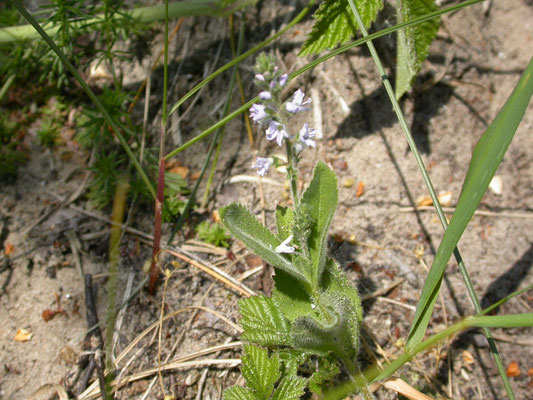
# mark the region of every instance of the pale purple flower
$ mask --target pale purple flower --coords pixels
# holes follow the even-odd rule
[[[304,123],[304,124],[299,133],[299,139],[305,146],[309,147],[313,147],[317,146],[313,139],[314,138],[316,134],[316,130],[314,129],[309,129],[308,123]]]
[[[287,245],[292,241],[294,235],[290,235],[287,239],[283,241],[280,245],[275,248],[275,252],[278,253],[285,253],[290,254],[295,253],[295,248],[292,246]]]
[[[259,93],[258,97],[262,100],[270,100],[272,98],[272,94],[268,91],[263,91]]]
[[[275,121],[271,121],[268,128],[267,127],[266,134],[267,140],[276,140],[277,144],[281,146],[284,138],[288,138],[289,134],[288,133],[283,125]]]
[[[255,79],[259,81],[265,81],[265,78],[263,74],[259,74],[259,73],[255,75]]]
[[[282,87],[287,83],[288,78],[288,74],[284,74],[279,77],[279,78],[271,80],[270,85],[269,85],[271,89],[273,89],[277,86]]]
[[[253,163],[252,164],[252,168],[257,169],[257,174],[260,176],[264,176],[268,171],[273,162],[272,158],[269,158],[257,157],[255,162]]]
[[[250,116],[256,124],[257,123],[261,121],[267,117],[268,115],[266,112],[266,108],[264,105],[258,104],[254,104],[250,109]]]
[[[310,103],[312,99],[308,98],[305,102],[304,99],[305,95],[299,88],[293,95],[292,99],[285,104],[285,107],[287,111],[294,114],[299,112],[306,111],[310,110],[310,108],[304,106]]]

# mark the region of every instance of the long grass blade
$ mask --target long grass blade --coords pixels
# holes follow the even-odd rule
[[[501,110],[482,136],[475,148],[456,209],[439,247],[432,266],[424,286],[409,336],[407,346],[411,348],[422,341],[425,332],[438,294],[446,265],[460,238],[481,200],[505,153],[524,114],[533,93],[533,58],[523,74],[515,89]]]

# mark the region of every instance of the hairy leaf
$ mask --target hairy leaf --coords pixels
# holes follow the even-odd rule
[[[310,279],[301,270],[297,270],[291,261],[292,257],[289,255],[279,254],[275,252],[275,248],[280,245],[281,241],[277,238],[263,225],[244,207],[238,204],[233,204],[220,209],[220,216],[222,221],[231,233],[245,244],[250,249],[269,263],[293,276],[303,285],[310,287]]]
[[[280,377],[280,359],[276,353],[271,357],[268,356],[268,350],[254,345],[244,345],[244,354],[242,358],[242,365],[241,372],[247,383],[247,384],[260,399],[269,399],[273,392],[275,384]]]
[[[321,396],[324,390],[324,386],[326,382],[330,382],[340,373],[340,369],[334,359],[326,358],[320,358],[318,361],[318,367],[316,371],[310,377],[308,382],[309,390],[314,393]]]
[[[302,197],[301,206],[312,220],[311,231],[308,241],[308,247],[311,264],[309,274],[312,278],[312,284],[313,288],[318,288],[321,276],[326,264],[327,250],[327,236],[330,223],[336,209],[338,200],[338,192],[336,175],[326,164],[319,162],[315,168],[312,180]]]
[[[314,312],[311,306],[311,302],[309,296],[302,286],[298,284],[298,281],[290,275],[278,269],[273,277],[275,282],[275,288],[272,293],[272,299],[278,306],[288,320],[292,322],[297,318],[302,316],[306,316]]]
[[[335,47],[339,44],[343,44],[347,42],[355,35],[357,26],[354,16],[351,11],[347,0],[324,0],[313,16],[316,21],[306,42],[305,42],[299,55],[304,56],[312,54],[316,54],[326,49],[331,49]],[[375,20],[378,11],[383,7],[383,0],[356,0],[356,6],[366,28]]]
[[[397,99],[401,98],[406,91],[410,89],[417,73],[419,72],[421,64],[426,58],[428,54],[429,48],[436,35],[440,25],[440,21],[437,17],[422,23],[408,27],[399,30],[397,36],[397,55],[396,86],[395,91]],[[398,2],[398,23],[405,22],[436,10],[435,0],[402,0]]]
[[[286,207],[282,207],[278,205],[276,208],[276,221],[278,233],[279,238],[282,240],[286,239],[290,235],[292,234],[292,228],[294,221],[294,213],[292,209]]]
[[[223,400],[263,400],[255,395],[251,389],[243,387],[238,386],[234,386],[229,388],[224,391]]]
[[[273,396],[271,400],[298,400],[304,393],[305,388],[307,383],[307,379],[301,377],[295,376],[288,376],[282,379]]]
[[[244,299],[239,302],[240,312],[242,316],[241,323],[244,329],[244,332],[241,339],[265,346],[272,346],[274,345],[285,346],[289,345],[291,340],[289,323],[272,300],[264,295],[260,295]]]

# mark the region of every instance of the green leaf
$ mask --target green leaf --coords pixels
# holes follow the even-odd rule
[[[315,312],[311,307],[311,301],[307,293],[294,277],[278,269],[273,277],[275,283],[275,287],[272,293],[272,299],[278,306],[288,320],[292,322],[297,318],[302,316],[306,316]]]
[[[316,21],[306,42],[305,42],[299,55],[304,56],[318,53],[326,49],[331,49],[335,47],[339,44],[343,44],[347,42],[355,35],[357,24],[354,17],[349,8],[348,0],[325,0],[320,6],[313,16]],[[368,27],[375,19],[379,10],[383,7],[383,0],[357,0],[357,8],[365,26]]]
[[[533,326],[533,313],[523,313],[521,314],[517,314],[492,316],[488,316],[472,317],[472,321],[468,325],[478,327],[501,328],[529,327]]]
[[[314,372],[309,379],[308,384],[310,391],[318,395],[322,395],[324,390],[327,383],[331,383],[336,376],[340,374],[340,370],[335,359],[325,358],[319,358],[318,361],[318,366],[317,371]]]
[[[248,385],[254,392],[258,398],[268,400],[272,394],[275,384],[280,377],[280,360],[276,353],[270,358],[269,358],[267,349],[252,345],[244,345],[244,354],[242,358],[242,365],[241,372]]]
[[[319,162],[315,168],[312,180],[302,197],[300,206],[313,221],[311,228],[311,232],[308,241],[308,248],[311,261],[310,271],[308,273],[311,277],[312,288],[317,288],[326,264],[327,252],[327,236],[330,223],[336,209],[338,200],[338,192],[336,175],[326,164]]]
[[[295,277],[298,282],[306,287],[310,287],[310,279],[305,275],[303,271],[296,269],[291,262],[292,258],[290,255],[279,254],[275,252],[275,248],[280,245],[281,241],[277,238],[249,212],[243,205],[232,204],[220,209],[220,216],[222,221],[229,231],[246,245],[250,249],[269,263]]]
[[[229,388],[224,391],[223,400],[263,400],[256,396],[251,389],[238,386],[234,386]]]
[[[307,384],[307,379],[301,377],[295,376],[290,376],[282,379],[271,400],[298,400],[304,393],[305,388]]]
[[[264,295],[254,296],[239,301],[240,312],[242,317],[241,322],[245,332],[242,335],[242,339],[251,342],[266,346],[272,346],[277,345],[282,346],[286,346],[290,345],[291,336],[289,323],[272,300]]]
[[[291,208],[283,207],[277,205],[276,210],[276,220],[278,235],[281,240],[285,240],[286,238],[292,234],[292,228],[294,221],[294,213]]]
[[[397,32],[397,52],[396,85],[395,92],[397,100],[401,98],[405,92],[409,90],[417,73],[419,72],[421,64],[426,58],[428,54],[429,48],[436,35],[440,25],[440,19],[434,18],[423,23],[401,29]],[[437,10],[434,0],[402,0],[398,2],[398,23],[403,23]]]
[[[422,341],[441,285],[446,265],[460,238],[481,200],[505,153],[524,114],[533,93],[533,58],[523,74],[515,89],[494,120],[487,129],[475,147],[459,200],[456,209],[437,251],[434,261],[427,278],[419,301],[409,336],[407,346],[409,350]]]

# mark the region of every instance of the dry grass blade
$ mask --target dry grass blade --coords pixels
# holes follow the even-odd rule
[[[204,360],[180,362],[174,361],[159,367],[152,368],[130,376],[124,378],[118,382],[112,382],[112,390],[113,392],[127,384],[156,374],[160,371],[166,371],[184,368],[193,368],[205,366],[222,365],[236,366],[241,363],[241,359],[208,359]],[[100,391],[97,385],[93,384],[77,399],[84,400],[95,399],[100,395]]]
[[[411,386],[406,382],[398,378],[394,378],[396,379],[391,379],[384,382],[383,386],[388,389],[396,392],[412,400],[432,400],[431,398],[423,394]]]
[[[246,297],[254,296],[255,292],[239,281],[213,265],[202,260],[203,261],[198,260],[194,255],[181,249],[167,248],[164,251],[200,269],[228,286],[242,295]]]
[[[163,319],[163,321],[174,317],[179,314],[187,311],[198,310],[202,310],[210,313],[218,317],[235,329],[238,333],[242,333],[243,329],[239,326],[231,321],[220,313],[216,311],[206,307],[202,306],[188,306],[175,311],[167,315]],[[160,322],[158,321],[151,325],[147,328],[130,343],[124,350],[116,359],[115,363],[118,364],[144,337],[159,326]]]

